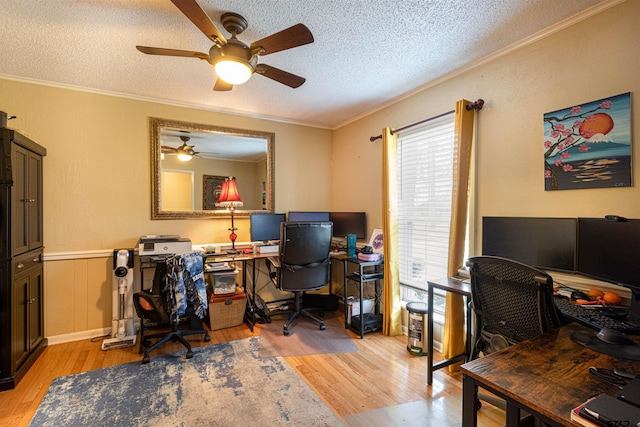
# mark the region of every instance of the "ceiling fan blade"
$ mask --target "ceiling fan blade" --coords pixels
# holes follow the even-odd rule
[[[173,4],[181,10],[183,14],[197,26],[208,38],[214,42],[219,42],[226,45],[226,40],[225,38],[208,16],[195,0],[171,0]]]
[[[258,53],[260,55],[266,55],[311,43],[314,41],[313,35],[305,25],[299,23],[293,26],[254,42],[251,45],[251,49],[254,50],[262,48],[262,52]]]
[[[144,46],[135,46],[139,51],[146,54],[157,55],[171,56],[186,57],[192,57],[199,58],[204,60],[208,60],[208,55],[201,52],[191,51],[172,49],[160,48]]]
[[[307,80],[305,78],[298,76],[274,67],[264,64],[259,64],[256,68],[256,73],[260,74],[271,79],[288,86],[293,88],[297,88],[303,84]]]
[[[228,91],[232,90],[233,86],[234,85],[230,84],[219,78],[218,78],[214,86],[213,90],[216,91]]]

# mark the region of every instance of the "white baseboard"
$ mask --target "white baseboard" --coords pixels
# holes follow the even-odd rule
[[[106,337],[110,336],[111,327],[98,329],[89,330],[60,335],[47,337],[49,345],[52,345],[89,339]]]
[[[104,338],[110,338],[111,330],[110,326],[104,328],[96,329],[76,332],[60,335],[47,337],[49,346],[50,345],[60,344],[64,343],[84,340],[87,339],[94,339],[101,340]],[[136,334],[140,331],[140,323],[136,321],[134,325]]]

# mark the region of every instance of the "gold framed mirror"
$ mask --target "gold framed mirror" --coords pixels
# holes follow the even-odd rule
[[[223,127],[150,117],[151,177],[152,220],[167,219],[203,219],[228,216],[230,210],[214,206],[224,177],[235,177],[244,207],[235,210],[235,216],[247,216],[253,212],[274,213],[274,155],[275,133]]]

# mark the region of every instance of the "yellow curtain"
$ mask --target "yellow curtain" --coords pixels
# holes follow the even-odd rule
[[[461,100],[456,103],[455,116],[454,162],[453,169],[452,210],[451,216],[448,261],[448,276],[454,276],[463,264],[465,237],[467,222],[469,191],[469,176],[472,142],[473,138],[474,110],[467,111],[466,105],[471,103],[466,100]],[[464,322],[464,298],[447,292],[443,340],[443,358],[449,358],[464,352],[465,345]],[[450,371],[458,370],[459,364],[449,366]]]
[[[393,135],[390,128],[384,128],[382,132],[383,150],[383,223],[384,258],[385,262],[384,270],[383,315],[383,334],[391,336],[402,334],[398,253],[397,202],[397,137]]]

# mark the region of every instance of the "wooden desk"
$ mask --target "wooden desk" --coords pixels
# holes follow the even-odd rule
[[[640,372],[640,362],[621,359],[596,352],[571,341],[570,336],[574,331],[583,330],[597,332],[575,323],[571,323],[555,331],[506,348],[498,352],[462,365],[461,370],[463,374],[463,427],[474,427],[478,424],[475,404],[479,386],[505,399],[507,403],[507,427],[517,426],[521,408],[551,426],[574,426],[578,425],[570,420],[570,410],[594,396],[604,392],[613,396],[619,390],[588,374],[589,366],[610,369],[618,368],[631,372]]]
[[[428,353],[427,376],[427,384],[431,386],[433,378],[433,371],[461,361],[467,361],[470,355],[472,330],[471,329],[471,311],[469,303],[471,302],[471,286],[467,283],[463,283],[462,279],[454,278],[443,279],[428,281],[428,318],[427,325]],[[466,315],[466,339],[464,352],[448,359],[444,359],[435,365],[433,361],[433,311],[434,289],[438,289],[456,294],[461,295],[465,298]]]

